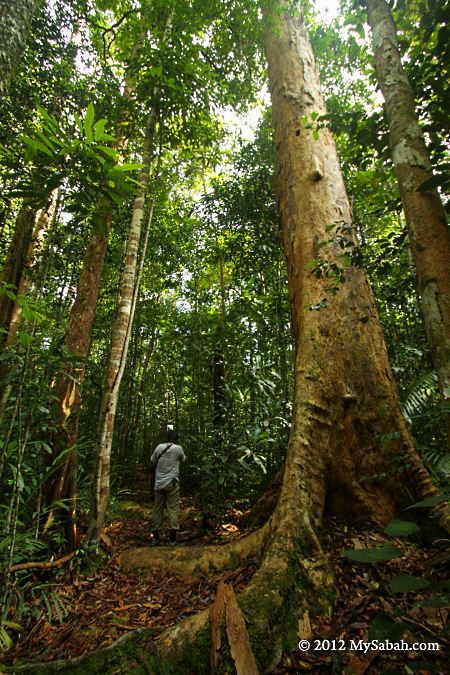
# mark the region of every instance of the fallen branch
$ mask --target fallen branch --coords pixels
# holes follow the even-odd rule
[[[118,628],[130,631],[135,631],[140,628],[139,626],[135,626],[124,624],[123,624],[116,622],[110,622],[109,625],[113,626],[116,628]]]
[[[431,629],[427,624],[420,622],[405,616],[401,616],[401,621],[405,622],[418,628],[425,632],[435,639],[439,639],[439,641],[447,646],[450,646],[450,641],[446,640],[442,635],[437,634],[435,630]]]
[[[218,586],[215,600],[210,609],[211,642],[210,671],[211,675],[215,673],[218,663],[219,652],[221,645],[221,638],[220,631],[225,604],[226,592],[226,584],[221,581]]]
[[[37,568],[41,569],[45,569],[58,568],[62,566],[67,562],[68,562],[75,557],[77,552],[74,551],[59,559],[53,561],[43,562],[35,562],[21,563],[14,565],[9,568],[9,572],[11,573],[19,571]]]
[[[212,675],[216,672],[221,644],[220,631],[224,609],[226,616],[226,629],[232,657],[235,663],[237,675],[258,675],[258,671],[250,643],[243,615],[238,606],[233,587],[220,581],[218,588],[215,601],[210,610],[211,640],[210,673]]]
[[[238,606],[236,597],[232,585],[225,585],[226,592],[225,599],[226,621],[226,628],[232,657],[235,663],[237,675],[258,675],[258,671],[253,653],[250,645],[250,641],[242,612]]]

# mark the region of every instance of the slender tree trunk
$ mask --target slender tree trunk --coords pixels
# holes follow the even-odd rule
[[[130,443],[133,448],[137,443],[140,437],[139,433],[142,426],[145,430],[145,402],[147,378],[148,370],[151,358],[154,352],[156,341],[156,332],[154,329],[146,349],[145,356],[139,381],[135,415],[135,423],[131,431]],[[144,405],[143,423],[141,420],[141,412]],[[141,452],[137,456],[142,459]]]
[[[12,286],[11,290],[16,295],[26,263],[32,239],[36,216],[36,210],[25,203],[19,212],[16,221],[14,233],[9,250],[5,265],[1,275],[1,284]],[[0,333],[0,341],[3,347],[7,341],[7,333],[10,327],[12,315],[14,310],[15,300],[4,293],[0,297],[0,326],[5,332]]]
[[[51,196],[49,205],[39,213],[33,235],[28,247],[17,288],[16,295],[18,297],[27,295],[31,287],[32,280],[30,272],[35,262],[36,255],[48,230],[50,224],[54,216],[56,207],[57,195],[55,191]],[[16,300],[12,309],[11,316],[6,344],[7,348],[15,342],[22,318],[22,305]]]
[[[107,248],[108,238],[96,229],[92,233],[88,243],[75,301],[72,306],[65,334],[65,345],[69,353],[80,358],[77,362],[67,362],[58,375],[54,385],[57,402],[55,413],[56,430],[53,435],[53,453],[49,459],[50,463],[54,462],[61,452],[69,448],[74,448],[65,458],[60,468],[46,488],[48,506],[64,499],[68,501],[67,516],[65,518],[67,546],[69,551],[74,550],[78,542],[76,522],[76,483],[78,460],[75,444],[77,440],[79,419],[82,402],[82,389],[90,346],[98,296],[100,289],[103,266]],[[106,231],[110,230],[112,218],[111,204],[102,195],[100,208]],[[47,518],[46,529],[52,524],[54,515],[52,510]]]
[[[368,21],[371,27],[377,78],[384,97],[390,137],[390,144],[401,197],[406,217],[409,238],[418,278],[424,323],[442,398],[450,403],[450,232],[441,200],[437,190],[419,191],[420,186],[432,175],[430,158],[416,112],[413,92],[401,62],[395,26],[387,0],[367,0]],[[446,416],[447,438],[450,446],[450,412]]]
[[[101,406],[97,446],[97,460],[93,488],[88,539],[89,543],[95,544],[98,540],[104,524],[109,498],[111,452],[118,395],[126,361],[134,311],[139,290],[139,275],[136,276],[138,251],[148,183],[156,123],[156,109],[154,108],[149,115],[144,143],[142,167],[140,177],[141,186],[135,199],[128,239],[117,314],[112,333],[112,339]],[[146,241],[141,253],[141,272],[145,254]],[[154,206],[153,201],[149,218],[149,228]],[[148,237],[147,227],[146,242]]]
[[[216,231],[215,235],[217,248],[219,256],[218,266],[220,290],[220,321],[216,337],[216,341],[213,359],[213,414],[212,418],[213,424],[220,432],[219,442],[222,443],[222,438],[224,422],[226,401],[225,383],[226,379],[226,344],[227,322],[225,273],[223,256],[218,239],[218,232]]]
[[[20,261],[15,261],[12,267],[16,275],[17,286],[15,292],[16,298],[15,302],[6,296],[0,299],[6,301],[2,308],[5,312],[4,321],[9,322],[4,346],[11,349],[15,345],[22,318],[23,306],[18,298],[28,295],[31,285],[31,278],[30,271],[34,264],[37,251],[47,231],[56,209],[56,193],[54,193],[47,208],[40,212],[26,255]],[[0,362],[0,425],[12,390],[12,384],[8,383],[5,387],[1,384],[6,374],[11,367],[11,363],[6,360]],[[18,245],[18,256],[22,257],[22,247],[28,238],[26,233],[24,238],[20,237],[15,241]],[[36,213],[31,210],[25,218],[27,230],[35,219]]]
[[[35,11],[41,0],[0,0],[0,101],[7,93],[11,78],[15,67],[18,63],[24,52],[27,40],[31,19]]]

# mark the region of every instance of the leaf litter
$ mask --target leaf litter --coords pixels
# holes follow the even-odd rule
[[[311,648],[304,653],[297,649],[283,655],[274,673],[344,673],[358,675],[395,672],[416,675],[446,674],[450,636],[445,630],[449,614],[445,607],[426,606],[431,593],[428,588],[412,593],[393,593],[390,584],[392,577],[405,574],[428,579],[435,585],[445,579],[448,558],[442,550],[426,549],[398,537],[394,544],[404,553],[401,557],[379,564],[361,564],[344,556],[344,550],[386,545],[386,536],[359,528],[347,526],[335,520],[328,520],[323,527],[322,543],[333,567],[338,589],[338,595],[331,614],[315,616],[307,610],[299,621],[298,638],[310,640]],[[28,661],[48,661],[73,658],[110,645],[126,632],[143,628],[153,628],[155,636],[184,618],[213,605],[219,583],[227,581],[237,594],[245,587],[258,567],[258,560],[253,560],[241,568],[223,573],[180,578],[153,573],[126,575],[117,564],[118,553],[128,548],[150,544],[148,514],[138,509],[127,509],[108,526],[103,543],[107,550],[102,565],[92,572],[81,573],[73,563],[54,575],[60,612],[58,617],[52,600],[50,609],[37,601],[35,615],[26,615],[12,651],[3,655],[3,663],[10,665]],[[368,631],[375,617],[382,614],[402,624],[403,636],[408,642],[440,642],[439,652],[386,651],[314,650],[317,641],[344,640],[346,645],[368,640]],[[180,546],[223,543],[243,534],[239,527],[240,511],[235,511],[226,523],[220,523],[213,532],[204,532],[200,526],[195,503],[184,503],[184,520],[180,538]],[[40,572],[36,577],[36,584],[51,575]]]

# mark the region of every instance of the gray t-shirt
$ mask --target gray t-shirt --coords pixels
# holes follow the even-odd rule
[[[157,464],[155,475],[155,490],[160,490],[167,486],[172,479],[178,479],[179,473],[179,464],[185,461],[184,451],[180,445],[167,443],[163,443],[158,445],[152,455],[150,460],[153,464]],[[166,450],[169,445],[170,447]]]

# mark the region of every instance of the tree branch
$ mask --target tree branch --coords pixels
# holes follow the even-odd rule
[[[22,563],[14,565],[9,568],[9,572],[11,573],[19,571],[37,568],[42,569],[58,568],[62,566],[67,562],[74,558],[77,552],[74,551],[57,560],[45,562],[34,562]]]

